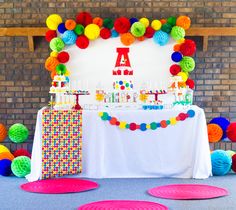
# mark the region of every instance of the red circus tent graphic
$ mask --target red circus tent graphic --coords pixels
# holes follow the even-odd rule
[[[117,57],[115,67],[113,71],[113,75],[133,75],[133,70],[132,70],[128,54],[129,52],[129,48],[117,48],[117,50],[116,50],[118,54]]]

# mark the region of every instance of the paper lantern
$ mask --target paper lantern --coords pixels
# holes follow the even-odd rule
[[[7,159],[12,161],[14,158],[14,156],[9,152],[4,152],[0,153],[0,160]]]
[[[174,76],[178,74],[180,71],[181,73],[181,67],[179,65],[175,64],[173,64],[170,68],[170,73]]]
[[[111,32],[111,37],[114,38],[119,37],[119,33],[117,31],[113,30]]]
[[[58,59],[54,57],[50,57],[52,56],[48,57],[45,63],[45,68],[49,71],[55,71],[56,69],[56,67],[59,63]]]
[[[232,157],[232,169],[235,173],[236,171],[236,155],[235,153]]]
[[[86,26],[84,31],[84,35],[90,40],[94,40],[98,38],[100,34],[100,29],[98,25],[94,24],[90,24]]]
[[[182,54],[178,52],[173,52],[171,56],[171,59],[175,62],[180,62],[182,59]]]
[[[127,33],[129,30],[131,25],[129,19],[125,17],[119,17],[121,18],[117,18],[114,23],[114,27],[117,32],[122,34],[123,33]]]
[[[57,30],[59,24],[62,23],[62,18],[57,14],[51,14],[46,20],[46,24],[49,29],[52,30]]]
[[[193,56],[196,51],[196,45],[194,41],[187,39],[184,41],[185,42],[181,44],[179,50],[182,54],[182,55],[187,56]]]
[[[14,175],[18,177],[24,177],[30,173],[31,169],[31,161],[29,157],[24,156],[20,156],[18,157],[17,157],[13,160],[11,165],[11,169]]]
[[[186,30],[190,28],[191,22],[190,18],[186,16],[179,16],[176,21],[176,25],[181,27]]]
[[[82,24],[80,25],[86,26],[92,23],[93,18],[92,17],[90,13],[86,12],[80,12],[76,17],[76,23],[78,24]]]
[[[146,28],[144,24],[140,22],[134,22],[136,23],[132,24],[131,29],[131,34],[136,37],[140,37],[144,35],[146,30]]]
[[[130,18],[129,20],[131,25],[134,23],[140,21],[138,19],[133,17],[134,18]]]
[[[103,25],[103,19],[99,17],[95,17],[92,22],[92,23],[97,25],[101,28]]]
[[[67,70],[65,65],[63,64],[58,64],[56,67],[56,71],[58,75],[64,75],[65,74]]]
[[[75,34],[80,35],[82,35],[84,32],[84,26],[80,24],[77,24],[74,30]]]
[[[14,157],[25,156],[26,156],[30,158],[31,158],[31,154],[25,149],[21,148],[22,149],[18,149],[13,153]]]
[[[27,128],[27,127],[22,124],[18,123],[17,123],[13,125],[9,128],[8,136],[9,135],[10,140],[16,143],[22,143],[26,141],[28,137],[29,133],[28,129]]]
[[[217,142],[221,140],[223,135],[223,131],[219,125],[215,124],[208,124],[207,126],[208,132],[208,136],[209,142],[214,143],[212,142]]]
[[[12,164],[11,160],[7,159],[2,159],[4,160],[0,160],[0,175],[5,176],[10,176],[12,172],[11,169],[11,162]]]
[[[228,127],[226,132],[227,136],[232,142],[236,142],[236,122],[232,122],[234,123],[231,123]]]
[[[148,38],[152,38],[154,36],[155,32],[155,30],[151,27],[149,25],[146,29],[146,31],[144,35],[144,36]]]
[[[180,72],[176,75],[181,77],[183,82],[186,82],[188,78],[188,75],[184,72]]]
[[[195,62],[193,58],[188,56],[184,56],[180,62],[179,64],[180,64],[182,71],[186,72],[190,72],[194,70],[195,66]]]
[[[176,17],[172,16],[167,19],[167,23],[169,23],[172,27],[176,25]]]
[[[9,149],[3,145],[0,144],[0,153],[7,152],[9,152],[10,153]]]
[[[211,155],[212,171],[213,175],[217,176],[221,176],[226,174],[230,171],[232,163],[232,159],[231,158],[225,151],[221,150],[216,150],[212,152]]]
[[[50,42],[53,38],[57,37],[57,34],[55,30],[48,30],[45,35],[45,38],[47,42]]]
[[[7,135],[7,129],[5,125],[1,123],[0,124],[0,142],[2,142],[6,139]]]
[[[60,51],[64,49],[65,45],[61,38],[57,37],[55,38],[53,38],[50,42],[50,47],[52,51],[60,52]]]
[[[114,25],[114,24],[113,20],[109,18],[105,18],[103,21],[103,27],[110,29],[112,29]]]
[[[111,36],[111,32],[108,28],[104,28],[102,29],[101,29],[100,33],[100,37],[103,39],[109,39]]]
[[[64,32],[62,36],[62,38],[63,42],[67,45],[71,45],[75,44],[77,37],[77,35],[73,32],[75,31],[72,31],[68,30]]]
[[[58,25],[58,29],[57,29],[59,33],[63,34],[67,29],[66,30],[65,23],[61,23]]]
[[[140,19],[139,22],[143,24],[146,28],[148,27],[150,23],[148,19],[144,17]]]
[[[64,63],[68,62],[70,57],[68,53],[64,51],[59,53],[57,58],[60,63]]]
[[[162,25],[161,30],[169,34],[171,32],[172,28],[172,26],[168,23],[166,23]]]
[[[166,33],[160,30],[161,31],[156,31],[153,37],[155,43],[161,45],[159,46],[163,46],[167,44],[169,40],[169,35]]]
[[[76,41],[76,45],[81,49],[86,49],[89,45],[89,40],[86,36],[82,35],[78,37]]]
[[[124,33],[126,34],[122,34],[120,38],[123,45],[124,44],[126,46],[128,46],[132,44],[133,42],[134,44],[135,39],[133,35],[130,33]]]
[[[161,21],[157,20],[153,20],[151,24],[151,27],[156,31],[161,29],[162,25]]]
[[[226,138],[227,136],[226,132],[229,125],[230,125],[230,121],[227,119],[223,117],[217,117],[215,118],[214,118],[208,123],[212,124],[216,124],[220,126],[223,131],[223,134],[222,139]]]
[[[186,83],[187,87],[188,85],[190,89],[194,89],[195,85],[195,84],[194,80],[190,79],[187,79]]]

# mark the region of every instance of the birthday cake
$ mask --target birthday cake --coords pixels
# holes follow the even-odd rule
[[[67,80],[66,82],[66,77],[63,75],[55,75],[53,80],[52,85],[50,88],[50,93],[63,93],[67,91],[68,89]]]

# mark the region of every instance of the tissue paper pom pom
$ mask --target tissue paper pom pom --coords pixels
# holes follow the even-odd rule
[[[9,152],[4,152],[0,153],[0,160],[7,159],[12,161],[14,158],[14,156]]]
[[[56,67],[59,63],[60,62],[56,59],[58,58],[53,57],[49,56],[51,57],[48,57],[45,63],[45,68],[49,71],[55,71]]]
[[[5,152],[9,152],[10,153],[9,149],[3,145],[0,145],[0,153]]]
[[[227,129],[226,134],[227,132],[227,136],[232,142],[236,142],[236,122],[234,122],[230,124]]]
[[[58,52],[53,51],[50,53],[50,57],[52,57],[57,58],[58,54]]]
[[[56,70],[55,71],[51,71],[51,72],[50,76],[53,81],[55,75],[57,75]]]
[[[65,34],[62,35],[62,39],[64,43],[68,45],[72,45],[75,44],[77,37],[77,35],[73,32],[75,31],[71,31],[69,30],[63,33]]]
[[[91,14],[87,12],[80,12],[76,17],[76,22],[79,24],[83,24],[81,25],[86,26],[92,23],[92,19],[93,21]]]
[[[209,123],[217,124],[218,125],[222,128],[223,132],[223,136],[222,139],[226,138],[227,135],[226,134],[227,129],[230,124],[230,121],[223,117],[215,117],[217,118],[213,118]]]
[[[190,89],[194,89],[195,85],[194,80],[190,79],[187,79],[186,83],[187,87],[188,85]]]
[[[223,135],[223,131],[219,125],[215,124],[209,124],[207,125],[208,133],[208,138],[210,143],[211,141],[211,143],[220,141]]]
[[[76,26],[76,22],[74,20],[70,19],[66,20],[65,24],[65,28],[68,30],[74,30]]]
[[[176,52],[180,51],[180,44],[175,44],[173,48],[174,51]]]
[[[138,19],[133,17],[134,18],[130,18],[130,20],[129,20],[131,25],[134,23],[140,21]]]
[[[232,157],[232,169],[235,173],[236,171],[236,157],[235,153]]]
[[[155,30],[151,27],[150,26],[146,28],[146,32],[145,32],[144,36],[148,38],[152,38],[154,36]]]
[[[160,21],[162,24],[162,25],[168,22],[167,21],[166,19],[160,19]]]
[[[189,28],[190,28],[191,22],[190,18],[186,16],[179,16],[176,21],[176,25],[181,27],[186,30]]]
[[[63,51],[64,52],[61,52],[59,53],[57,58],[60,63],[64,63],[68,62],[70,57],[68,53]]]
[[[28,129],[27,128],[27,127],[22,124],[18,123],[17,123],[13,125],[9,128],[8,136],[9,135],[10,140],[16,143],[22,143],[26,141],[24,140],[27,140],[29,133]]]
[[[31,169],[31,161],[29,157],[24,156],[20,156],[16,158],[12,161],[11,168],[11,169],[14,175],[18,177],[24,177],[30,173]]]
[[[75,34],[80,35],[84,33],[84,26],[80,24],[77,24],[74,30]]]
[[[114,38],[115,38],[119,36],[119,33],[117,31],[113,30],[111,32],[111,37]]]
[[[63,75],[66,73],[66,69],[67,70],[65,65],[63,64],[58,64],[56,67],[56,71],[58,75]]]
[[[101,29],[100,33],[100,37],[103,39],[107,39],[111,37],[111,32],[108,28],[104,28],[102,29]]]
[[[103,25],[103,19],[99,17],[95,17],[92,22],[92,23],[97,25],[101,28]]]
[[[45,35],[45,37],[46,41],[50,42],[53,38],[57,37],[57,34],[55,30],[48,30]]]
[[[7,135],[7,130],[5,125],[1,123],[0,124],[0,142],[2,142],[6,139]]]
[[[213,175],[219,176],[227,174],[230,171],[232,163],[232,159],[230,157],[225,151],[221,150],[216,150],[212,152],[211,155],[212,171]]]
[[[151,26],[155,31],[156,29],[156,31],[161,29],[162,25],[161,21],[157,20],[153,20],[151,24]]]
[[[86,36],[82,35],[78,37],[76,41],[76,45],[81,49],[86,49],[89,45],[89,40]]]
[[[11,160],[7,159],[2,159],[4,160],[0,160],[0,175],[5,176],[10,176],[12,172],[11,169],[11,162],[12,164]]]
[[[182,57],[182,54],[178,52],[173,52],[175,53],[172,53],[171,57],[174,62],[178,62],[181,61]]]
[[[124,33],[126,34],[122,34],[120,38],[122,43],[126,46],[128,46],[132,44],[133,42],[134,44],[135,39],[133,35],[130,33]]]
[[[47,27],[51,30],[57,30],[59,24],[62,23],[62,19],[59,15],[55,14],[53,14],[47,17],[49,18],[46,19],[46,23]]]
[[[148,19],[144,17],[140,19],[139,22],[140,22],[147,28],[149,25],[150,24]]]
[[[58,38],[53,38],[50,42],[50,47],[52,51],[60,52],[65,46],[65,45],[61,38],[57,37]]]
[[[168,23],[166,23],[162,25],[161,30],[169,34],[171,32],[172,28],[172,26]]]
[[[171,26],[175,26],[176,24],[176,17],[172,16],[167,19],[167,24],[168,22]]]
[[[131,26],[128,18],[124,17],[119,17],[121,18],[117,18],[114,23],[114,27],[117,32],[120,33],[127,33],[129,31],[130,27]]]
[[[180,71],[181,73],[181,67],[179,65],[175,64],[173,64],[170,68],[170,73],[174,76],[178,74]]]
[[[100,34],[100,29],[98,25],[94,24],[90,24],[86,26],[85,29],[84,33],[86,37],[90,40],[94,40],[98,38]]]
[[[169,35],[167,33],[160,30],[158,31],[156,31],[153,37],[155,43],[161,45],[159,46],[163,46],[167,44],[169,40]]]
[[[186,72],[190,72],[194,70],[195,66],[195,62],[193,58],[192,57],[184,56],[180,62],[180,64],[182,71]]]
[[[186,82],[188,78],[188,75],[184,72],[180,72],[176,75],[181,77],[183,82]]]
[[[114,25],[114,24],[113,20],[109,18],[105,18],[103,22],[103,27],[110,29],[112,29]]]
[[[67,29],[65,27],[65,23],[62,23],[58,25],[58,29],[57,29],[59,33],[63,34]]]
[[[236,154],[236,152],[231,150],[227,150],[226,152],[232,159],[232,156]]]
[[[182,55],[186,56],[190,56],[194,55],[194,54],[196,51],[196,45],[194,41],[187,39],[180,45],[180,51],[182,54]]]
[[[140,22],[135,22],[131,27],[131,31],[132,35],[136,37],[140,37],[144,35],[146,30],[145,25]]]
[[[179,40],[184,38],[185,36],[185,31],[182,27],[176,26],[174,26],[171,31],[171,37],[175,40]]]
[[[31,158],[31,154],[25,149],[21,148],[22,149],[18,149],[13,153],[14,157],[22,156],[26,156],[30,158]]]

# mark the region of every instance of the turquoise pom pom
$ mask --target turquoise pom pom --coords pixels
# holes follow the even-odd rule
[[[161,45],[159,46],[163,46],[167,44],[169,40],[169,35],[167,33],[160,30],[158,31],[156,31],[153,37],[155,43]]]

